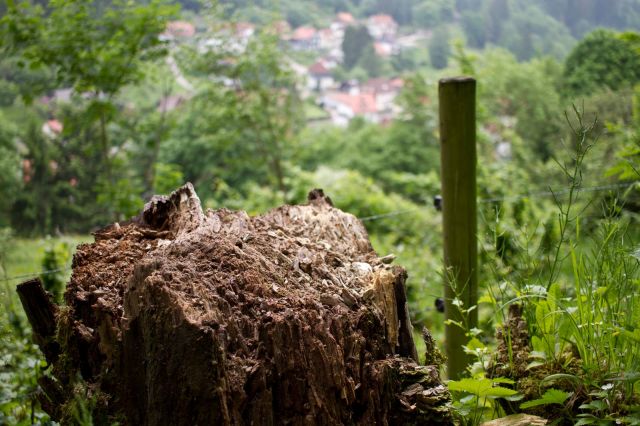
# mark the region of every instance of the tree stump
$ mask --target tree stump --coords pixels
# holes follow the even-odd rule
[[[126,425],[217,425],[452,424],[448,392],[439,379],[438,366],[418,366],[405,297],[406,271],[377,256],[359,219],[334,208],[320,189],[310,192],[308,205],[284,206],[257,217],[225,209],[203,212],[192,186],[188,183],[167,197],[153,197],[139,217],[121,225],[117,223],[95,233],[95,243],[80,245],[73,259],[73,273],[65,294],[66,307],[51,309],[57,325],[54,337],[48,330],[40,341],[46,343],[47,358],[54,368],[41,382],[43,407],[56,419],[66,419],[79,398],[88,402],[96,424],[115,422]],[[44,314],[29,319],[38,331],[38,317],[51,318]]]

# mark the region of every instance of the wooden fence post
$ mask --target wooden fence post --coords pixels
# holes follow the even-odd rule
[[[477,326],[477,309],[464,313],[472,306],[477,306],[478,293],[477,285],[476,148],[476,117],[475,112],[476,80],[469,77],[441,79],[439,83],[439,105],[440,121],[442,200],[444,245],[445,317],[448,321],[445,327],[446,350],[448,375],[450,379],[459,379],[464,372],[470,360],[461,347],[467,343],[466,331]],[[464,324],[465,329],[452,323]],[[462,306],[458,305],[457,300],[462,301]]]

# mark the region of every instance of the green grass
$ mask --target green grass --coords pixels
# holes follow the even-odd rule
[[[81,236],[73,236],[53,237],[29,239],[23,238],[17,238],[11,239],[6,255],[6,277],[0,275],[0,279],[5,279],[9,277],[9,281],[13,283],[22,281],[29,278],[13,278],[11,277],[35,276],[41,272],[41,266],[45,251],[49,247],[65,243],[68,247],[68,262],[70,267],[71,258],[78,244],[90,242],[94,239],[90,236],[83,235]]]
[[[24,425],[37,424],[50,424],[48,416],[39,409],[35,396],[38,389],[37,380],[45,366],[41,353],[31,339],[31,331],[28,325],[15,290],[17,284],[38,275],[42,272],[46,251],[55,248],[62,263],[55,269],[60,269],[58,277],[67,281],[70,275],[70,267],[72,256],[78,244],[92,240],[91,236],[65,236],[63,237],[30,239],[18,238],[3,238],[0,245],[0,303],[2,307],[0,311],[0,424]]]

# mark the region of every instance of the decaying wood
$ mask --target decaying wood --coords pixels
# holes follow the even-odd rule
[[[55,416],[64,416],[78,391],[95,402],[94,418],[97,423],[117,420],[124,425],[287,424],[452,424],[448,392],[439,379],[438,366],[419,366],[406,304],[404,268],[390,265],[391,257],[379,258],[373,250],[363,225],[353,216],[340,211],[318,190],[311,192],[308,205],[284,206],[257,217],[224,209],[204,212],[190,183],[167,197],[154,197],[138,218],[124,224],[115,224],[96,233],[94,243],[79,246],[73,261],[73,274],[65,292],[66,307],[56,314],[56,339],[62,354],[55,360],[51,382],[46,384],[51,393],[43,406]]]
[[[35,278],[19,284],[16,289],[29,322],[32,328],[34,341],[38,344],[48,362],[52,362],[57,359],[59,352],[59,348],[57,343],[54,339],[56,328],[56,323],[55,316],[57,312],[57,307],[52,301],[51,295],[46,292],[39,278]]]

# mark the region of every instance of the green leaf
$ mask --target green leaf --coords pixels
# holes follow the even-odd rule
[[[546,360],[546,353],[543,351],[533,351],[529,354],[529,358],[544,360]],[[541,345],[542,343],[538,337],[535,336],[532,338],[532,342],[535,341],[535,344],[539,344]]]
[[[534,407],[543,405],[558,404],[562,405],[572,394],[572,393],[559,390],[555,389],[550,389],[545,392],[541,398],[525,402],[520,405],[520,409],[526,409]]]
[[[526,369],[528,370],[545,365],[545,362],[539,361],[533,361],[527,365]]]
[[[595,423],[596,419],[594,418],[583,418],[577,421],[574,426],[586,425],[590,425]]]
[[[478,301],[479,305],[481,303],[485,303],[493,305],[497,304],[496,303],[495,298],[488,294],[485,294],[479,298]]]
[[[494,378],[490,380],[494,383],[505,384],[514,384],[515,382],[514,380],[507,378],[501,377],[497,377],[499,378]]]
[[[546,383],[553,382],[561,380],[568,380],[572,381],[577,384],[581,383],[581,379],[575,375],[564,373],[556,373],[558,374],[553,374],[546,377],[540,382],[542,383]]]
[[[476,379],[466,378],[459,381],[450,381],[448,384],[450,390],[470,393],[479,397],[491,397],[496,398],[512,396],[518,393],[515,390],[493,385],[496,381],[484,378],[482,379]],[[507,379],[497,379],[501,382],[508,383]]]
[[[603,411],[607,408],[607,404],[604,401],[600,400],[594,400],[589,403],[584,404],[580,405],[580,409],[599,411]]]
[[[469,351],[473,351],[477,349],[484,349],[486,346],[478,339],[474,337],[469,342],[466,346],[466,347]]]
[[[524,397],[524,395],[520,394],[516,394],[516,395],[505,397],[504,398],[505,400],[514,402],[522,400]]]

